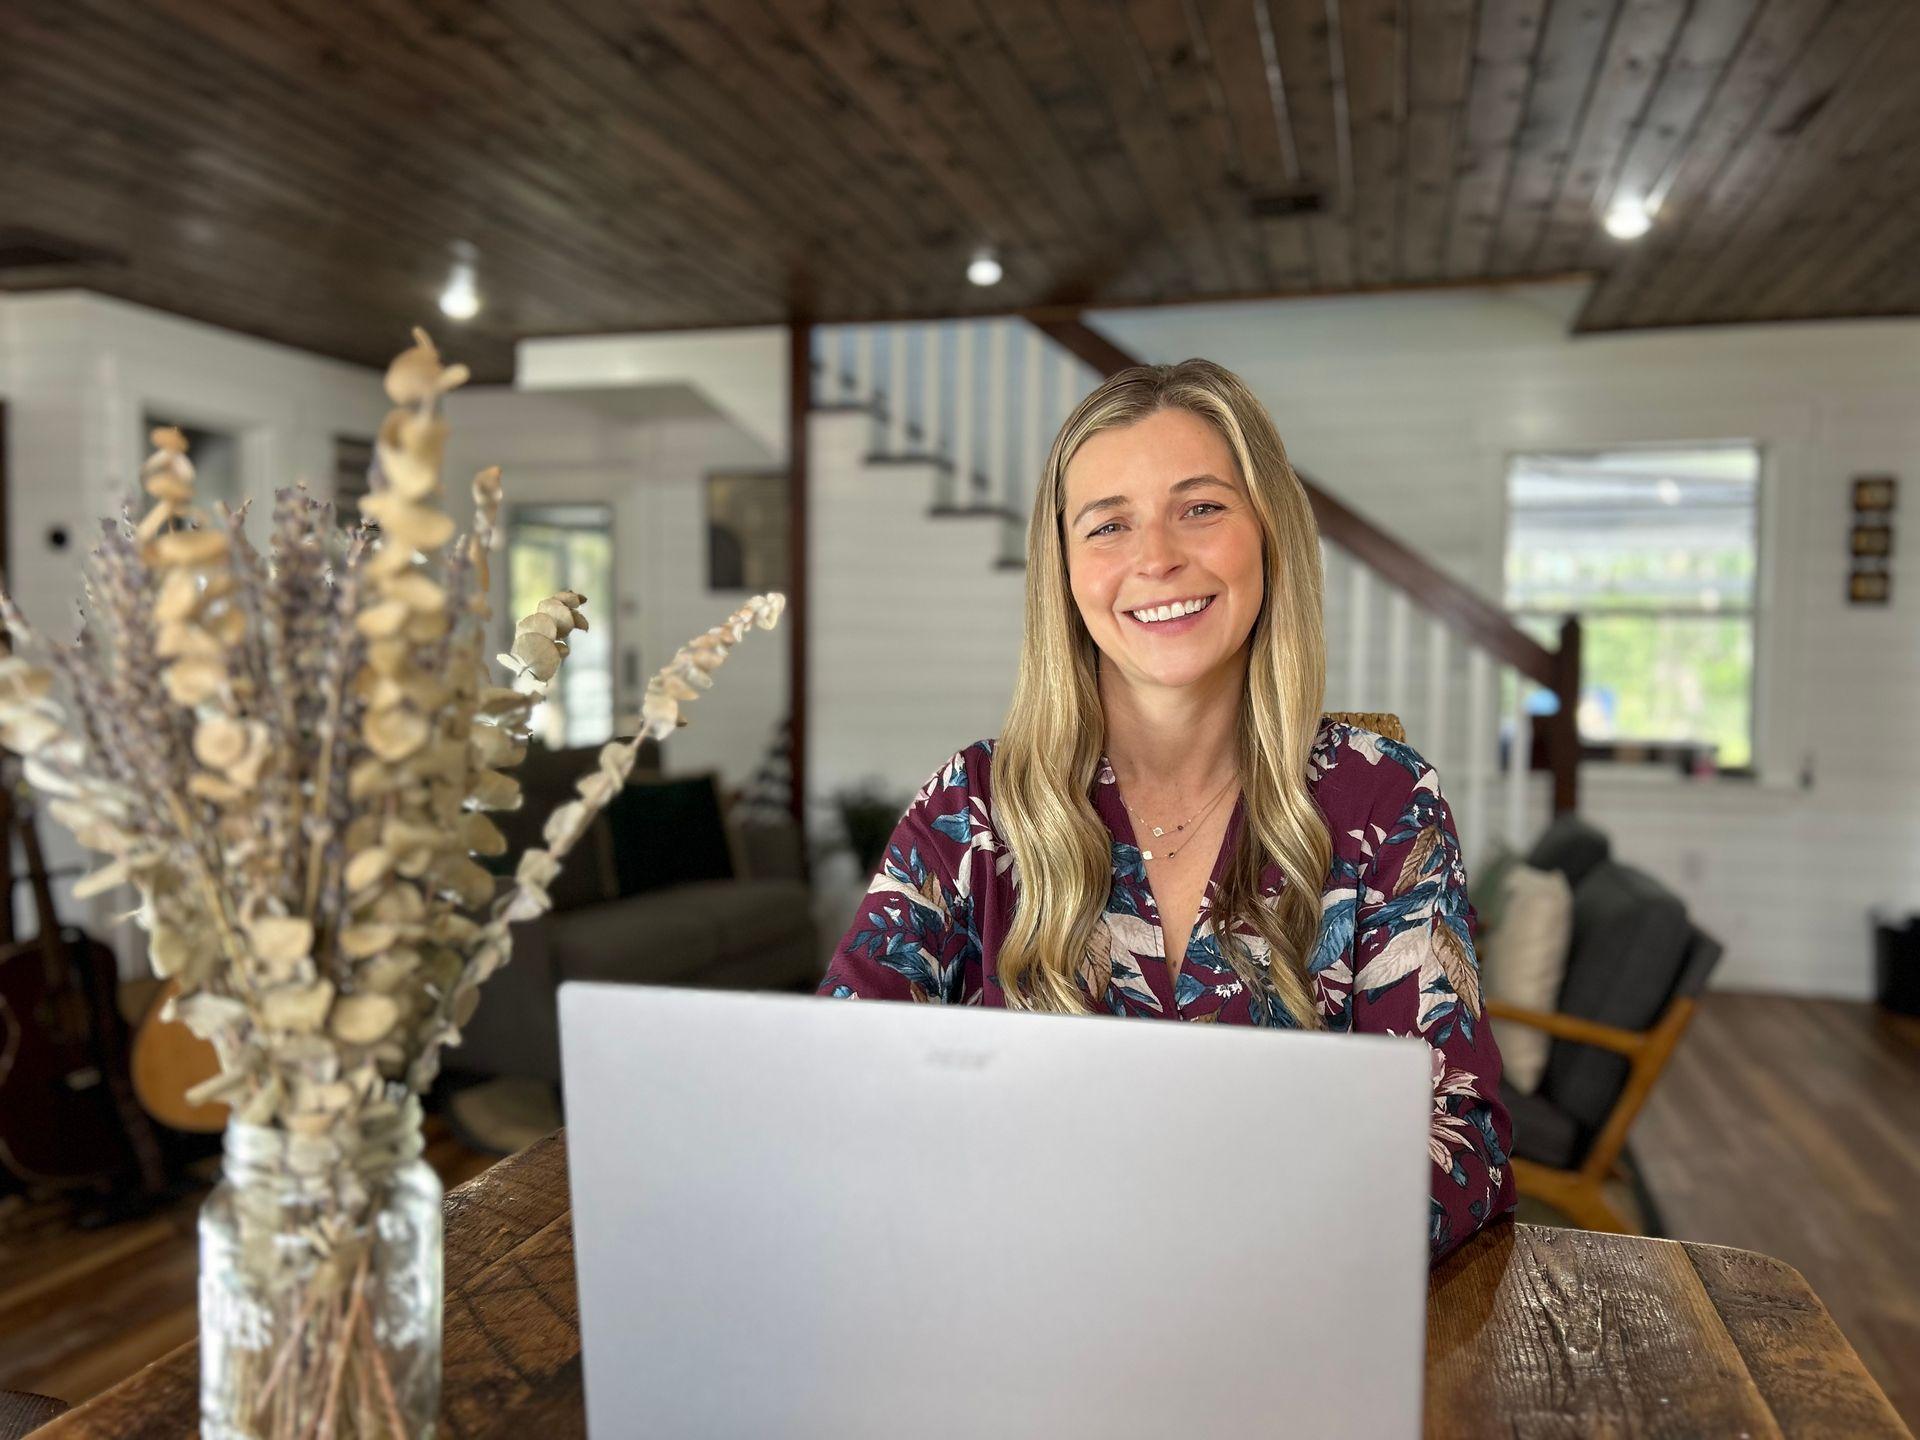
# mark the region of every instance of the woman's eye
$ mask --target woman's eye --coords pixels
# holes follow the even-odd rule
[[[1187,513],[1190,514],[1197,509],[1224,510],[1225,506],[1212,502],[1196,502],[1194,506],[1190,506]],[[1086,538],[1096,538],[1112,525],[1119,522],[1110,522],[1089,533]]]

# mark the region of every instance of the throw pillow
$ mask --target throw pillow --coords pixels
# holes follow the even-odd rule
[[[1483,935],[1488,935],[1496,929],[1502,911],[1507,875],[1514,865],[1521,863],[1522,855],[1501,839],[1495,839],[1490,857],[1477,866],[1469,881],[1469,902],[1477,920],[1474,936],[1477,947]]]
[[[1498,931],[1478,953],[1484,994],[1527,1009],[1549,1012],[1554,1008],[1567,965],[1573,922],[1573,892],[1564,874],[1517,863],[1507,870],[1501,898],[1501,918]],[[1546,1065],[1551,1037],[1529,1027],[1509,1024],[1497,1036],[1506,1079],[1517,1090],[1530,1094],[1538,1085]]]

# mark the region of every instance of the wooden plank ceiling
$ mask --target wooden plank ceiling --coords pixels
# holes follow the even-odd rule
[[[1345,290],[1590,272],[1598,277],[1579,330],[1920,311],[1920,3],[1888,0],[660,0],[0,0],[0,289],[78,285],[349,360],[380,363],[423,321],[489,379],[508,377],[514,336],[782,321],[797,312],[838,320]],[[435,302],[461,243],[475,247],[485,310],[465,327],[442,318]],[[1628,244],[1599,224],[1611,201],[1631,194],[1661,201],[1651,234]],[[980,244],[996,247],[1007,277],[990,290],[965,283],[964,265]],[[34,246],[79,249],[78,262],[50,263]]]

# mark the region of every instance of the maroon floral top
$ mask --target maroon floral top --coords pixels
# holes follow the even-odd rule
[[[1344,721],[1323,721],[1310,756],[1309,786],[1329,824],[1334,856],[1322,890],[1320,934],[1308,965],[1312,994],[1328,1029],[1417,1037],[1429,1047],[1432,1071],[1430,1255],[1436,1261],[1516,1202],[1510,1170],[1511,1118],[1499,1095],[1500,1055],[1481,1005],[1471,906],[1455,827],[1435,770],[1411,747]],[[834,996],[1005,1005],[994,963],[1016,903],[1014,860],[996,834],[991,797],[992,739],[961,749],[932,774],[901,817],[859,912],[830,961],[819,993]],[[1103,755],[1090,798],[1112,834],[1113,883],[1096,941],[1104,935],[1106,956],[1082,970],[1087,991],[1116,1016],[1285,1027],[1298,1024],[1276,997],[1253,997],[1222,954],[1212,926],[1211,903],[1244,822],[1244,797],[1236,802],[1177,977],[1171,978],[1156,904],[1112,769]],[[1277,864],[1266,866],[1260,892],[1270,903],[1286,882]],[[1237,928],[1259,962],[1268,950],[1244,919]]]

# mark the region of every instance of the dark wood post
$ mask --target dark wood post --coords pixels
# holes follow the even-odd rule
[[[808,519],[810,508],[808,489],[808,423],[812,397],[811,352],[812,322],[796,315],[790,325],[788,445],[790,577],[784,621],[788,629],[790,686],[791,812],[800,832],[805,880],[812,880],[811,848],[807,843],[806,796],[807,792],[808,680]]]
[[[1555,688],[1560,707],[1553,719],[1550,750],[1554,789],[1553,810],[1556,815],[1577,808],[1580,755],[1580,740],[1577,711],[1581,684],[1581,627],[1577,615],[1568,615],[1561,628],[1555,662]]]

